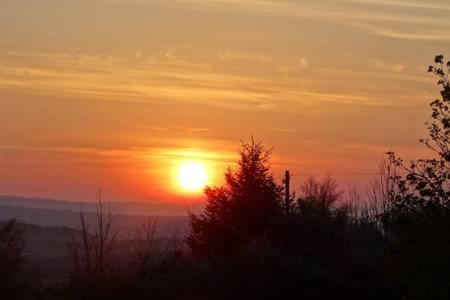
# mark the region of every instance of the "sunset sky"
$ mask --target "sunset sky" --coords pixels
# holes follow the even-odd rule
[[[275,148],[272,164],[275,177],[280,180],[285,168],[300,174],[361,173],[375,172],[377,162],[387,150],[393,149],[405,158],[412,158],[424,152],[417,140],[426,134],[423,124],[429,117],[428,103],[439,94],[434,78],[425,72],[436,54],[450,54],[450,4],[448,0],[170,0],[0,0],[0,194],[49,197],[71,200],[92,200],[96,187],[101,186],[113,201],[177,201],[187,196],[175,186],[177,169],[184,161],[201,161],[209,173],[208,184],[220,184],[223,171],[236,160],[241,138],[247,140],[252,136]],[[337,178],[348,185],[350,178]]]

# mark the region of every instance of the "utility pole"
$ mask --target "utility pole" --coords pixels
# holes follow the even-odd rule
[[[286,216],[289,216],[290,212],[290,177],[291,179],[290,171],[286,169],[285,174],[284,182],[285,186],[285,212]]]

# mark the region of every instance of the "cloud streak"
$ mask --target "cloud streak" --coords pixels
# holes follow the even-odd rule
[[[382,93],[378,95],[361,90],[345,91],[344,85],[348,85],[343,79],[341,88],[323,87],[318,79],[334,75],[328,71],[323,72],[321,68],[311,68],[311,64],[306,57],[290,57],[291,64],[285,67],[280,67],[280,58],[265,55],[237,54],[225,51],[226,55],[218,56],[218,63],[232,63],[236,61],[245,60],[255,63],[261,62],[267,66],[263,73],[247,74],[231,71],[222,70],[211,61],[200,63],[187,60],[176,55],[170,49],[150,54],[141,53],[138,58],[133,54],[123,56],[63,53],[25,53],[10,51],[0,61],[0,88],[7,89],[20,88],[24,90],[82,95],[106,101],[117,101],[151,103],[187,103],[248,110],[282,110],[290,104],[289,110],[303,109],[307,107],[312,110],[328,103],[348,105],[385,105]],[[374,77],[395,76],[401,80],[409,80],[409,75],[400,75],[405,68],[401,63],[389,64],[381,60],[374,59],[370,61],[374,68],[366,75]],[[359,77],[362,71],[354,70],[348,74],[342,72],[341,76]],[[303,82],[302,87],[298,85],[299,80]],[[411,78],[420,82],[420,78]]]
[[[447,18],[439,17],[439,12],[450,10],[450,5],[443,1],[432,2],[428,1],[365,0],[309,0],[303,1],[281,0],[172,0],[157,1],[143,0],[138,1],[118,0],[102,0],[110,3],[158,7],[168,9],[177,9],[206,12],[216,12],[234,14],[248,14],[275,17],[299,18],[332,23],[345,24],[366,30],[370,34],[374,34],[388,38],[417,40],[450,41],[450,37],[444,29],[450,26],[450,22]],[[401,24],[408,24],[413,27],[413,32],[408,33],[401,29]],[[424,25],[432,26],[429,32],[414,31]]]

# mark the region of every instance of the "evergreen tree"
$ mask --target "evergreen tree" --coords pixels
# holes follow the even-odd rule
[[[269,160],[271,151],[265,149],[261,143],[255,143],[252,139],[251,143],[243,143],[240,153],[237,170],[228,169],[225,174],[225,185],[218,187],[207,187],[205,191],[207,199],[207,204],[203,214],[190,216],[191,233],[188,239],[189,244],[195,253],[210,255],[230,255],[240,248],[245,241],[266,231],[276,215],[281,212],[282,187],[277,184],[270,172]]]

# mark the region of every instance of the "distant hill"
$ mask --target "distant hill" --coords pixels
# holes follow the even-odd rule
[[[58,210],[12,206],[0,205],[0,221],[15,218],[24,223],[48,227],[67,227],[79,230],[80,226],[79,212],[72,210]],[[161,236],[168,236],[176,234],[184,234],[186,231],[186,216],[140,216],[121,214],[113,214],[113,226],[123,234],[127,234],[134,231],[147,221],[152,220],[157,220],[158,224],[158,234]],[[95,212],[85,212],[85,217],[88,224],[92,226],[95,221]]]
[[[118,214],[157,216],[186,216],[188,211],[197,211],[202,209],[202,205],[190,205],[188,206],[180,204],[167,202],[111,202],[109,204],[114,212]],[[29,198],[6,195],[0,195],[0,205],[7,206],[16,206],[41,209],[62,210],[67,210],[78,211],[82,210],[87,212],[91,212],[95,211],[95,203],[91,202],[74,202],[59,200],[44,198]]]
[[[80,210],[84,213],[86,221],[90,228],[94,226],[96,218],[96,204],[91,202],[73,202],[42,198],[31,198],[3,195],[0,199],[0,222],[13,218],[18,219],[24,227],[25,254],[27,258],[27,266],[32,270],[38,269],[42,279],[57,282],[66,277],[70,269],[70,261],[68,257],[68,242],[71,237],[79,234],[80,224]],[[187,211],[195,212],[201,210],[202,206],[198,205],[189,208],[173,203],[162,203],[156,202],[150,203],[120,202],[118,203],[106,203],[113,210],[113,229],[119,232],[118,238],[123,241],[135,234],[137,230],[147,221],[157,221],[157,228],[156,237],[161,241],[181,240],[186,236],[188,228],[187,223]]]

